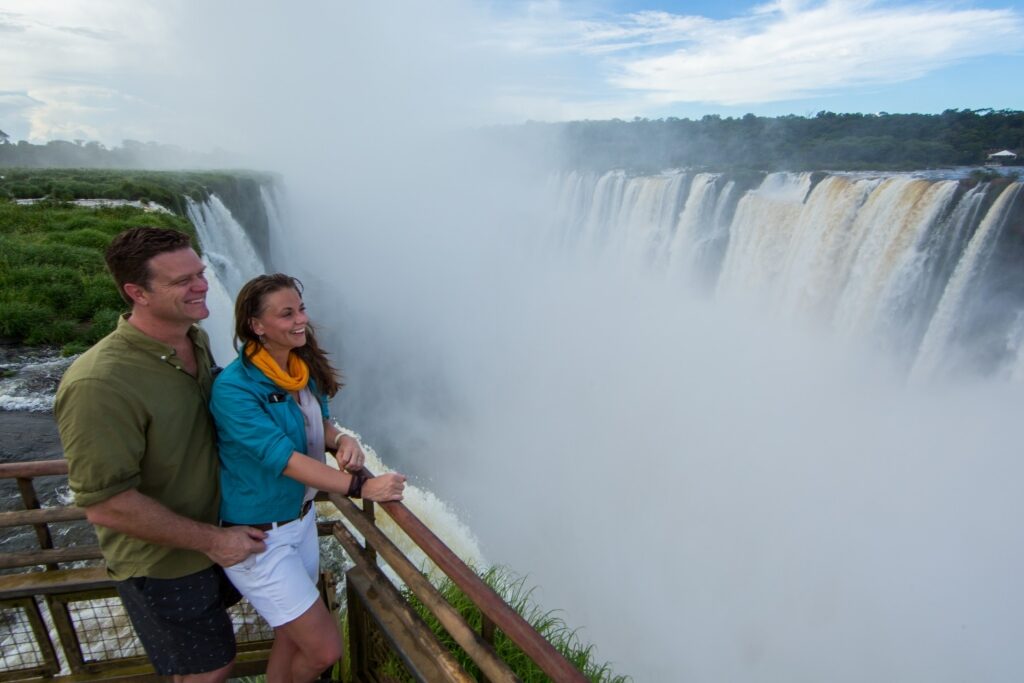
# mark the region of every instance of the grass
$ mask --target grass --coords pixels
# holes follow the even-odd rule
[[[0,199],[0,337],[5,341],[31,346],[59,346],[65,354],[79,353],[116,327],[117,316],[126,308],[105,266],[103,252],[114,236],[127,228],[142,224],[177,229],[195,236],[194,228],[186,219],[171,214],[151,213],[132,207],[86,208],[55,201],[24,205]]]
[[[518,613],[525,619],[589,680],[595,683],[627,683],[631,678],[612,673],[609,664],[596,661],[593,645],[582,643],[576,629],[571,628],[555,611],[546,611],[532,601],[533,589],[527,588],[525,577],[519,577],[505,567],[493,567],[479,574],[482,580],[493,589]],[[524,683],[541,683],[551,680],[525,653],[499,630],[495,632],[494,649],[498,655]],[[402,592],[445,647],[451,651],[461,666],[479,680],[481,671],[455,642],[429,610],[407,588]],[[447,600],[475,631],[480,632],[482,617],[480,610],[454,583],[447,579],[437,588]],[[413,681],[394,657],[383,672],[398,681]]]

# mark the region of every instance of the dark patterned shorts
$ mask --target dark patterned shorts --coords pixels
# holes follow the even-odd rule
[[[119,582],[117,588],[128,615],[157,673],[166,676],[204,673],[221,668],[233,660],[236,651],[233,627],[225,608],[239,601],[239,596],[218,565],[177,579],[160,579],[148,577],[135,577]]]

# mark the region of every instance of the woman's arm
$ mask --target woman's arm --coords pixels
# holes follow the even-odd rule
[[[317,460],[297,451],[293,451],[284,469],[283,474],[303,484],[325,491],[344,493],[348,491],[354,476],[344,471],[337,470]]]
[[[354,479],[355,475],[332,468],[297,451],[293,451],[282,474],[304,484],[318,489],[347,495]],[[395,473],[387,473],[367,480],[362,484],[361,496],[370,501],[381,502],[401,500],[405,479],[403,475]]]

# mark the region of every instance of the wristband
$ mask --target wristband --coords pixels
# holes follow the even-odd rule
[[[361,498],[361,491],[363,485],[368,479],[364,471],[361,470],[356,472],[350,473],[352,477],[346,496],[350,498]]]
[[[332,446],[336,452],[338,450],[338,446],[341,438],[344,434],[339,431],[336,435],[332,442]]]

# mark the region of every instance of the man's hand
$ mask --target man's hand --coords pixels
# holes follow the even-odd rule
[[[336,459],[341,470],[346,471],[359,471],[363,467],[365,460],[365,455],[360,446],[358,441],[347,434],[343,434],[339,440],[336,455]]]
[[[265,533],[250,527],[220,527],[178,515],[153,499],[132,488],[86,508],[87,519],[94,524],[107,527],[128,535],[156,544],[198,551],[203,553],[222,566],[229,566],[242,561],[251,554],[265,551]]]
[[[224,567],[232,566],[244,560],[254,553],[264,552],[266,548],[264,541],[266,537],[265,532],[246,526],[234,526],[220,529],[211,547],[206,553],[213,561]]]
[[[366,480],[362,487],[361,495],[363,499],[377,502],[398,501],[402,499],[405,486],[406,477],[397,473],[386,473]]]

